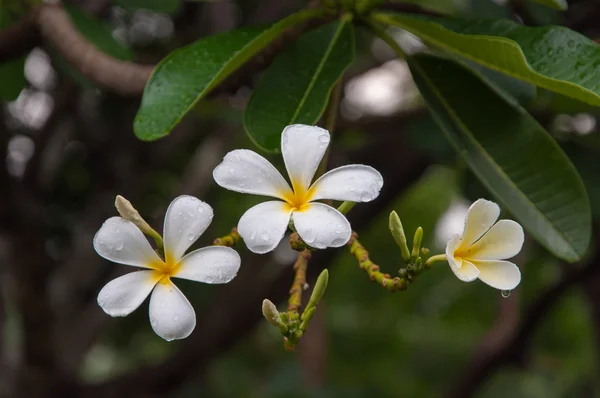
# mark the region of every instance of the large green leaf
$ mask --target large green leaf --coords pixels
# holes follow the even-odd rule
[[[600,106],[600,46],[579,33],[557,26],[538,28],[527,27],[508,20],[463,20],[401,14],[380,13],[373,16],[376,21],[400,27],[418,36],[427,43],[472,60],[495,70],[532,83],[540,87],[572,97],[596,106]]]
[[[528,0],[530,1],[547,6],[548,7],[556,9],[562,11],[566,10],[568,7],[567,1],[565,0]]]
[[[143,140],[154,140],[169,134],[176,124],[193,108],[196,103],[244,63],[266,46],[288,28],[302,21],[320,16],[322,11],[314,10],[303,10],[267,27],[244,28],[204,38],[169,54],[155,69],[145,88],[140,108],[134,122],[134,130],[137,137]]]
[[[244,125],[251,139],[260,147],[268,151],[279,151],[281,132],[286,126],[296,123],[314,125],[322,115],[326,107],[331,90],[354,58],[354,34],[352,24],[346,20],[340,20],[321,27],[302,36],[293,44],[278,56],[265,73],[255,89],[247,105],[244,117]]]
[[[0,99],[12,101],[16,99],[26,84],[26,79],[24,75],[24,68],[26,57],[21,57],[0,64]],[[6,12],[2,12],[0,9],[0,30],[1,30],[15,21]]]
[[[487,83],[473,72],[452,61],[428,55],[419,55],[409,60],[409,65],[415,81],[436,120],[456,149],[487,188],[543,246],[560,258],[572,262],[579,261],[588,248],[591,232],[591,216],[589,202],[583,182],[571,162],[550,135],[522,108],[513,100]]]

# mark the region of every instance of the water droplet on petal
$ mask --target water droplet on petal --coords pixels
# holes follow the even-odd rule
[[[122,250],[124,245],[123,241],[118,241],[115,245],[115,250],[118,251]]]
[[[204,211],[204,207],[202,206],[198,206],[197,209],[198,213],[203,213]]]
[[[511,290],[502,290],[501,292],[501,296],[504,298],[508,298],[510,296],[511,292]]]
[[[269,234],[265,232],[264,232],[260,234],[260,238],[265,241],[268,241],[270,238]]]
[[[174,314],[173,317],[173,321],[179,321],[180,317],[178,314]]]
[[[305,233],[301,236],[304,241],[310,244],[310,243],[314,242],[317,236],[317,234],[315,230],[309,228],[309,229],[306,230]]]
[[[195,239],[195,235],[191,233],[188,235],[188,240],[191,241]]]
[[[152,317],[154,318],[151,318],[151,325],[155,327],[156,325],[157,327],[157,323],[158,323],[156,318]]]
[[[370,194],[366,192],[362,193],[360,198],[362,202],[367,202],[372,200],[372,198],[371,194]]]
[[[250,240],[254,240],[256,237],[256,232],[257,231],[253,230],[250,235]]]

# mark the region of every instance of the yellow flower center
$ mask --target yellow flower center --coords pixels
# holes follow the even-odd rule
[[[147,265],[154,270],[152,276],[153,280],[157,280],[159,283],[168,284],[170,281],[170,277],[175,276],[178,272],[181,265],[180,262],[175,262],[172,256],[166,254],[165,261],[158,261]]]
[[[303,211],[307,209],[308,204],[314,195],[313,189],[308,189],[301,184],[293,182],[292,180],[293,192],[282,193],[282,197],[283,197],[287,204],[287,210],[296,211]]]

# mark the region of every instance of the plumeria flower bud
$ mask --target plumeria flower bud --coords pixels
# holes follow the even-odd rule
[[[239,233],[251,251],[262,254],[273,250],[283,237],[291,218],[298,235],[310,246],[319,249],[330,247],[340,247],[347,243],[351,235],[351,227],[346,217],[333,207],[316,201],[321,200],[332,200],[358,202],[369,202],[377,197],[383,185],[383,179],[380,173],[370,166],[360,165],[348,165],[331,170],[310,184],[329,144],[330,136],[328,131],[319,127],[295,124],[286,127],[282,133],[281,150],[291,183],[292,188],[274,166],[263,157],[251,150],[235,150],[227,154],[222,161],[213,171],[213,177],[220,186],[237,192],[274,197],[281,200],[263,202],[249,209],[241,218],[238,225]]]
[[[132,222],[145,234],[152,237],[162,246],[162,239],[158,233],[143,219],[139,213],[127,199],[120,195],[117,195],[115,201],[115,206],[121,217]]]
[[[419,256],[420,252],[420,248],[422,241],[423,235],[423,231],[422,227],[419,226],[416,230],[413,238],[413,242],[412,257],[416,259]]]
[[[328,270],[324,269],[319,276],[316,282],[312,293],[306,308],[307,309],[314,307],[317,305],[324,294],[327,287],[329,275]]]
[[[171,282],[172,277],[213,284],[227,283],[236,276],[241,262],[239,254],[229,247],[213,246],[202,248],[184,255],[185,251],[192,245],[211,223],[213,216],[213,210],[208,204],[190,196],[180,196],[171,203],[166,213],[164,224],[164,259],[159,257],[140,230],[133,222],[121,217],[113,217],[107,220],[96,234],[93,241],[94,247],[99,255],[111,261],[145,269],[124,275],[109,282],[100,292],[97,299],[99,306],[108,314],[114,317],[121,317],[131,314],[150,294],[149,313],[151,326],[158,335],[168,341],[187,337],[195,329],[196,319],[194,309],[179,289]]]
[[[275,305],[269,299],[263,299],[262,310],[263,315],[270,324],[278,328],[283,332],[287,331],[287,327],[283,322],[280,314]]]
[[[400,218],[396,212],[392,211],[389,217],[389,228],[393,237],[397,244],[400,248],[402,257],[404,261],[408,261],[411,255],[407,246],[407,241]]]
[[[512,257],[519,253],[524,242],[524,233],[522,228],[517,222],[510,220],[501,220],[497,222],[500,212],[500,207],[495,203],[481,198],[471,205],[468,211],[462,236],[457,234],[451,237],[446,247],[446,257],[451,268],[458,278],[464,281],[469,282],[478,278],[485,283],[497,289],[506,290],[512,290],[519,284],[521,277],[520,271],[516,265],[504,260]]]

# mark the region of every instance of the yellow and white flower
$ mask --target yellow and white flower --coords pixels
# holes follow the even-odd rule
[[[213,216],[213,210],[209,205],[191,196],[180,196],[171,203],[166,213],[164,224],[164,260],[159,257],[138,227],[132,222],[120,217],[108,218],[96,234],[93,241],[94,247],[99,255],[113,262],[147,269],[124,275],[109,282],[100,292],[97,299],[99,305],[106,313],[114,317],[125,316],[136,310],[150,293],[149,315],[152,328],[161,337],[168,341],[188,337],[195,327],[196,321],[194,309],[184,295],[171,281],[172,277],[213,284],[227,283],[236,276],[241,262],[239,254],[229,247],[212,246],[195,250],[184,256],[185,251],[192,245],[211,223]]]
[[[380,173],[370,166],[360,165],[348,165],[331,170],[320,177],[311,185],[315,172],[325,153],[330,140],[329,131],[318,127],[297,124],[286,127],[282,133],[281,150],[292,187],[286,181],[273,165],[263,157],[251,150],[234,150],[225,156],[223,162],[216,167],[213,173],[215,181],[224,188],[238,192],[274,197],[280,200],[261,203],[249,209],[241,218],[238,225],[238,231],[250,250],[256,253],[265,253],[274,249],[283,237],[291,218],[298,233],[305,242],[314,248],[341,247],[350,239],[351,227],[346,217],[334,208],[316,201],[325,199],[358,202],[369,202],[377,197],[383,185],[383,179]]]
[[[500,212],[500,207],[495,203],[481,198],[471,205],[468,211],[462,236],[457,234],[453,235],[448,242],[446,248],[446,257],[452,270],[460,280],[468,282],[479,279],[492,287],[503,290],[510,290],[515,288],[521,280],[521,274],[518,267],[513,263],[504,260],[511,258],[520,252],[524,241],[524,233],[522,228],[517,222],[510,220],[501,220],[497,222]]]

